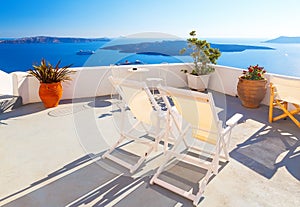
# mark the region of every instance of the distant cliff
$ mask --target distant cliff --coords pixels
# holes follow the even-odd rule
[[[117,45],[104,47],[101,49],[114,50],[119,50],[120,52],[127,53],[131,53],[156,55],[160,55],[179,56],[179,52],[182,48],[187,47],[187,45],[186,41],[181,40],[177,40],[175,41],[167,41],[147,42],[132,44]],[[211,47],[216,48],[217,48],[222,52],[241,52],[245,50],[251,49],[272,50],[273,48],[261,46],[250,46],[246,45],[228,44],[211,44]],[[184,55],[186,55],[190,53],[192,51],[188,50]]]
[[[300,43],[300,37],[294,37],[280,36],[280,37],[273,39],[265,41],[265,43],[292,43],[297,44],[295,43]]]
[[[106,38],[81,38],[63,37],[55,37],[41,36],[38,36],[34,37],[28,37],[12,39],[0,40],[0,44],[15,44],[34,43],[81,43],[99,41],[110,41],[110,39]]]

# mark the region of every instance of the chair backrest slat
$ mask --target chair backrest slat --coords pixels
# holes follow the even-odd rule
[[[188,91],[190,90],[177,89],[169,87],[159,87],[160,92],[167,96],[171,97],[177,110],[182,117],[186,121],[190,124],[193,129],[193,135],[194,137],[212,144],[216,144],[219,137],[219,121],[218,117],[216,113],[214,102],[211,94],[205,94],[200,92]]]
[[[271,76],[270,78],[270,82],[275,86],[276,91],[276,95],[278,99],[289,102],[291,103],[300,104],[300,80],[296,80],[285,78],[275,76]]]
[[[136,119],[146,124],[152,125],[153,117],[153,111],[154,113],[153,107],[157,110],[159,110],[157,104],[156,106],[155,101],[152,96],[151,98],[151,93],[148,88],[146,84],[143,82],[124,80],[117,78],[109,77],[109,78],[112,83],[116,88],[121,96],[129,107]]]

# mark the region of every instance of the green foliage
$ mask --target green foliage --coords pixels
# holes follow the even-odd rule
[[[241,78],[249,80],[261,80],[265,79],[264,76],[264,75],[266,72],[266,70],[264,70],[264,67],[262,67],[257,64],[258,65],[251,65],[247,68],[248,70],[246,71],[245,69],[243,72],[243,76],[242,74]]]
[[[218,48],[211,48],[210,44],[205,40],[201,40],[195,37],[196,35],[196,31],[193,31],[189,33],[191,37],[187,39],[188,47],[192,49],[192,51],[190,54],[194,61],[194,68],[191,74],[196,75],[203,75],[208,74],[212,72],[214,72],[215,68],[208,64],[216,64],[217,59],[221,56],[221,53]],[[186,52],[187,50],[188,49],[184,48],[180,50],[180,54],[182,54]]]
[[[65,66],[61,68],[59,66],[61,62],[61,60],[53,67],[48,61],[48,64],[47,64],[45,59],[43,58],[40,65],[33,65],[33,69],[31,69],[28,71],[29,75],[31,75],[35,77],[42,83],[51,83],[64,81],[71,80],[71,79],[70,75],[76,72],[76,71],[69,70],[69,66],[70,68],[72,65],[72,64]]]

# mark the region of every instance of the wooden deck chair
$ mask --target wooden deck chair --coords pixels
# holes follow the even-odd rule
[[[138,167],[142,164],[153,149],[157,149],[159,143],[164,136],[164,130],[161,126],[162,124],[161,119],[163,119],[165,114],[155,100],[153,96],[147,86],[146,83],[142,82],[121,79],[110,76],[109,79],[120,96],[124,106],[120,108],[124,118],[128,107],[137,123],[132,124],[131,129],[123,129],[121,126],[120,133],[120,139],[101,157],[107,158],[129,169],[132,174]],[[123,145],[126,140],[135,141],[145,145],[147,145],[143,154],[139,159],[136,164],[131,164],[112,154],[114,150],[118,149],[119,147]],[[152,136],[155,140],[146,140],[139,137],[133,136],[131,132],[139,126],[142,126],[146,133]],[[155,129],[150,132],[146,129],[151,129]]]
[[[300,127],[300,123],[298,119],[296,119],[294,115],[299,114],[300,112],[300,80],[294,80],[281,77],[270,76],[270,92],[269,115],[269,122],[271,123],[274,121],[288,117],[299,127]],[[283,111],[283,113],[279,115],[274,117],[273,114],[273,108],[276,106]],[[291,109],[288,109],[289,105],[293,107],[295,107]]]
[[[171,99],[174,104],[176,109],[168,110],[168,119],[172,119],[176,112],[180,114],[185,122],[187,123],[185,127],[176,124],[177,127],[182,127],[179,138],[178,137],[172,149],[166,151],[166,159],[151,179],[150,184],[157,184],[186,198],[192,200],[194,205],[197,205],[211,176],[218,173],[220,157],[229,160],[228,147],[232,129],[237,123],[242,116],[241,114],[236,114],[226,122],[227,127],[223,128],[222,123],[218,118],[212,95],[198,92],[168,87],[158,87],[159,91],[163,96],[166,104],[169,104],[168,108],[171,108],[167,99]],[[190,185],[190,190],[187,191],[158,177],[162,172],[176,160],[199,167],[201,169],[205,169],[206,172],[204,178],[197,183],[198,191],[191,186]],[[188,144],[188,138],[192,138],[193,144]],[[198,146],[196,148],[196,142],[202,143],[202,148]],[[198,156],[194,156],[196,152]],[[185,146],[180,148],[181,145]]]

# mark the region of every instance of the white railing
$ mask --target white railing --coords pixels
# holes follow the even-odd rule
[[[11,75],[4,72],[0,70],[0,95],[13,95],[13,90],[12,79]]]
[[[141,78],[135,74],[128,71],[128,69],[135,67],[147,68],[149,71],[143,74],[144,77],[157,77],[159,70],[163,70],[166,75],[166,83],[168,86],[179,87],[186,87],[186,75],[180,70],[186,70],[190,71],[192,69],[191,64],[181,63],[176,63],[172,64],[162,64],[119,66],[110,66],[88,67],[72,68],[77,71],[73,76],[73,80],[62,84],[64,90],[62,99],[70,99],[101,96],[106,95],[110,95],[113,90],[111,85],[108,80],[108,78],[113,70],[118,72],[120,76],[135,79]],[[212,74],[208,88],[219,92],[233,96],[237,95],[236,86],[237,88],[238,78],[242,73],[241,69],[217,65],[215,73]],[[40,102],[40,99],[38,95],[39,82],[33,77],[28,77],[26,72],[15,72],[11,74],[13,85],[13,95],[21,96],[23,100],[23,104],[38,102]],[[269,89],[262,103],[268,105],[269,95]],[[274,74],[266,74],[266,78],[269,80],[270,75],[276,75]],[[300,78],[292,78],[295,79],[300,81]]]

